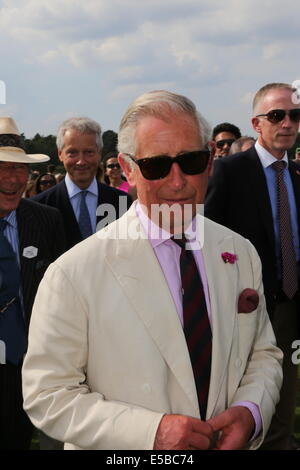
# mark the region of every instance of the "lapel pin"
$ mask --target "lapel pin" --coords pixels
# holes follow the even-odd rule
[[[38,248],[37,248],[33,246],[28,246],[23,249],[23,257],[30,259],[36,257],[38,252]]]

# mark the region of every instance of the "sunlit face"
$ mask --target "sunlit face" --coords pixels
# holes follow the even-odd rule
[[[121,168],[117,157],[111,157],[113,158],[109,158],[106,162],[106,175],[110,178],[116,179],[121,178]]]
[[[299,127],[299,123],[296,123],[290,120],[290,118],[287,114],[281,122],[274,124],[268,121],[266,117],[253,117],[252,120],[253,127],[258,134],[258,142],[275,157],[279,159],[282,158],[286,150],[292,147],[296,139]],[[261,100],[258,104],[255,110],[255,115],[261,114],[265,114],[274,109],[281,109],[288,110],[300,107],[300,105],[295,105],[292,101],[292,91],[284,88],[278,88],[276,89],[271,89]]]
[[[133,171],[121,156],[119,158],[128,181],[132,186],[136,186],[138,198],[139,202],[147,209],[148,216],[157,223],[153,216],[153,206],[163,204],[170,206],[177,204],[183,214],[187,207],[193,217],[196,213],[197,208],[196,205],[203,203],[207,187],[209,170],[211,166],[211,161],[203,174],[191,175],[187,175],[183,173],[177,163],[173,164],[169,173],[165,178],[157,180],[148,180],[144,178],[138,166],[134,165]],[[186,152],[203,149],[203,145],[197,124],[191,117],[185,114],[181,114],[170,118],[167,122],[152,116],[148,116],[141,119],[137,126],[136,133],[136,139],[137,147],[135,159],[148,158],[160,155],[167,155],[173,157]],[[177,222],[172,219],[170,223],[170,232],[178,231],[175,226]]]
[[[96,174],[100,158],[100,154],[97,147],[95,134],[84,134],[79,132],[75,129],[68,129],[64,135],[64,145],[62,150],[58,151],[59,159],[63,162],[64,166],[72,181],[81,189],[86,189],[91,183]]]
[[[222,147],[223,148],[218,148],[217,143],[218,142],[225,140],[236,140],[236,139],[235,135],[230,132],[221,132],[215,136],[216,148],[216,149],[215,157],[221,158],[228,155],[230,150],[231,145],[227,142],[226,141]]]
[[[27,164],[20,163],[4,162],[0,162],[0,217],[4,217],[10,212],[16,209],[19,204],[26,187],[28,178],[29,170]]]

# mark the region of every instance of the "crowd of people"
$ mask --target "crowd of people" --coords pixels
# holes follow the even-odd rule
[[[297,384],[297,365],[292,362],[294,341],[300,338],[299,304],[300,300],[300,181],[297,152],[295,161],[287,159],[287,150],[293,147],[299,131],[300,106],[293,103],[294,88],[284,82],[264,85],[255,95],[251,122],[257,138],[243,135],[236,125],[226,122],[216,125],[212,131],[206,120],[188,97],[165,91],[148,92],[137,98],[123,114],[118,135],[118,150],[104,154],[101,125],[88,117],[70,118],[60,125],[57,135],[57,149],[64,175],[50,164],[45,172],[30,172],[29,165],[50,161],[47,155],[26,155],[20,133],[13,118],[0,117],[0,424],[2,449],[29,449],[34,428],[38,428],[41,449],[118,449],[123,450],[294,449],[293,431]]]

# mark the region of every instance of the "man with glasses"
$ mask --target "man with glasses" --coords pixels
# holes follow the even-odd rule
[[[222,158],[228,156],[231,146],[233,142],[241,137],[241,133],[239,128],[233,124],[227,122],[223,122],[225,123],[218,124],[213,130],[212,138],[215,143],[215,158]]]
[[[137,188],[138,199],[124,216],[71,250],[49,269],[36,301],[31,327],[30,344],[23,376],[25,407],[34,424],[57,439],[69,443],[66,448],[103,449],[236,449],[259,446],[268,427],[278,398],[281,381],[281,351],[273,344],[275,340],[265,307],[262,288],[259,260],[252,245],[240,236],[202,217],[201,208],[205,195],[212,159],[206,146],[210,138],[210,129],[189,98],[166,91],[155,91],[144,94],[133,102],[122,119],[119,134],[119,161],[129,183]]]
[[[300,176],[297,164],[287,159],[287,150],[293,146],[298,133],[300,118],[300,105],[295,103],[295,91],[290,85],[282,83],[271,83],[261,88],[254,97],[252,124],[259,137],[255,145],[245,152],[236,154],[218,162],[211,180],[205,206],[205,213],[211,219],[228,227],[249,239],[255,246],[261,259],[262,265],[264,288],[268,310],[273,326],[278,345],[284,352],[283,372],[284,377],[280,400],[264,448],[269,449],[291,449],[290,438],[293,428],[297,383],[297,366],[292,363],[293,341],[299,338],[299,272]]]
[[[65,249],[64,233],[62,220],[58,211],[22,198],[27,183],[29,172],[29,164],[41,163],[50,160],[47,155],[27,155],[24,150],[24,144],[16,125],[12,118],[0,117],[0,437],[0,450],[29,450],[33,431],[33,427],[23,409],[23,402],[21,380],[21,369],[24,355],[27,348],[27,334],[33,302],[40,281],[48,265],[56,259]]]

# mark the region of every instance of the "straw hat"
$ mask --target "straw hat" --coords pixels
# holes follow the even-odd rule
[[[40,163],[48,161],[50,159],[47,155],[41,154],[26,154],[25,152],[24,143],[15,122],[12,118],[8,117],[0,117],[0,161],[8,162],[23,163]]]

